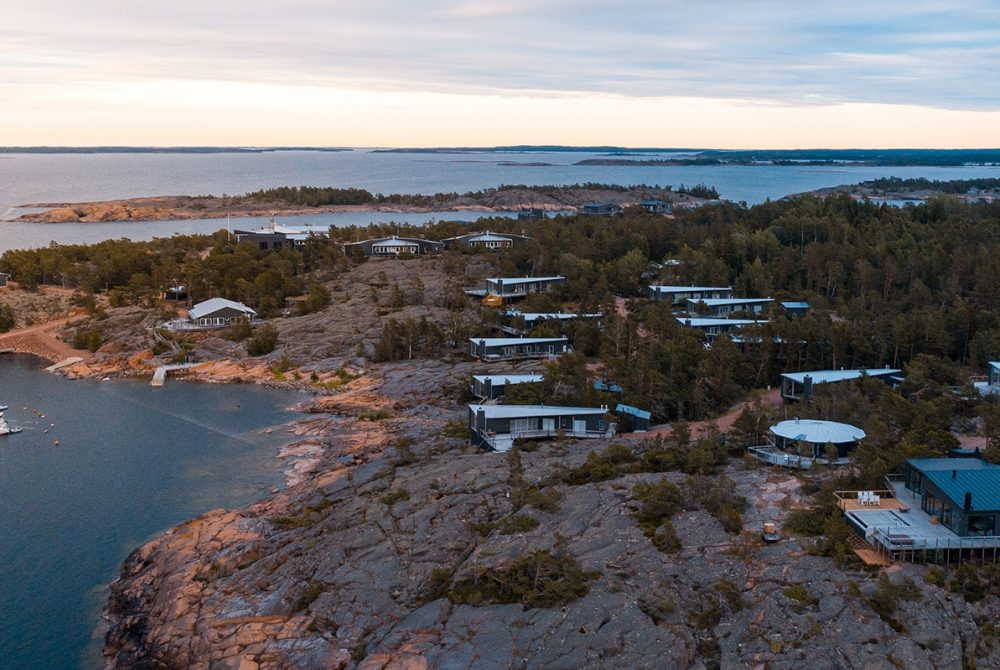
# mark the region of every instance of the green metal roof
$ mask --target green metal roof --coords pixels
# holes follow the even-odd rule
[[[975,458],[963,458],[961,459],[914,459],[908,462],[922,471],[925,478],[932,483],[959,508],[964,507],[965,493],[971,493],[972,511],[987,512],[1000,511],[1000,467]]]

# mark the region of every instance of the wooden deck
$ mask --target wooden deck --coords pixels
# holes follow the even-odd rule
[[[908,506],[893,498],[882,497],[877,505],[862,505],[858,499],[842,499],[838,500],[838,504],[841,510],[847,511],[865,509],[863,510],[876,509],[894,510],[903,509],[908,509]]]
[[[877,552],[872,546],[855,535],[851,535],[850,540],[851,550],[867,565],[885,567],[891,565],[891,560],[887,557]]]

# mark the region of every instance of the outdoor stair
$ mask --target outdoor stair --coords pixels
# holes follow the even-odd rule
[[[856,535],[852,534],[849,539],[850,547],[858,557],[867,565],[880,566],[885,567],[891,565],[891,560],[885,556],[876,551],[872,546]]]

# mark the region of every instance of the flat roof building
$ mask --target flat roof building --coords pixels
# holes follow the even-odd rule
[[[378,238],[343,244],[345,253],[358,252],[370,257],[398,257],[402,255],[417,256],[438,253],[444,249],[444,242],[416,238],[403,238],[395,236]]]
[[[815,385],[848,381],[859,379],[864,376],[886,380],[893,384],[895,377],[901,373],[900,369],[882,368],[875,369],[825,370],[783,373],[780,377],[781,396],[786,400],[792,401],[801,400],[810,401]]]
[[[774,300],[771,298],[689,298],[685,300],[687,313],[697,313],[715,317],[724,317],[732,313],[741,312],[760,314]]]
[[[615,431],[615,424],[607,419],[608,408],[567,407],[538,405],[485,405],[469,404],[470,443],[488,450],[504,452],[511,450],[515,439],[541,439],[561,436],[580,439],[591,438],[611,438]]]
[[[473,395],[484,400],[492,400],[502,397],[510,386],[522,384],[534,384],[541,383],[544,379],[543,374],[500,374],[498,375],[473,375],[470,389]]]
[[[732,287],[679,286],[663,285],[650,285],[649,290],[649,299],[657,301],[668,302],[674,305],[684,305],[688,299],[700,300],[730,298],[732,297]]]
[[[478,359],[489,361],[552,357],[573,351],[567,337],[557,337],[555,338],[469,338],[470,355]]]
[[[442,240],[446,248],[450,249],[454,248],[495,250],[513,248],[531,240],[529,236],[501,233],[486,232],[472,233]]]

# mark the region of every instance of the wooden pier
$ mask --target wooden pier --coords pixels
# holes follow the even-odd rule
[[[186,364],[176,364],[160,366],[155,371],[149,386],[156,387],[160,387],[164,386],[168,372],[187,369],[193,367],[197,364],[191,363]]]

